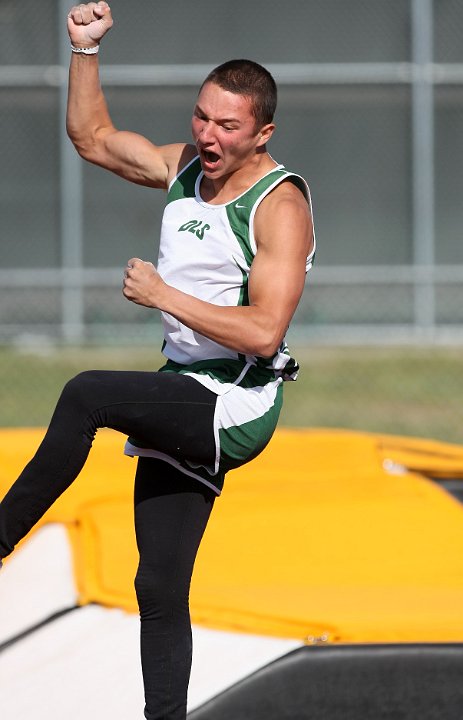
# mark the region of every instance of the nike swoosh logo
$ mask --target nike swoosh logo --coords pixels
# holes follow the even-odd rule
[[[245,209],[248,207],[243,205],[242,205],[238,203],[235,203],[235,207],[237,208],[241,208]]]

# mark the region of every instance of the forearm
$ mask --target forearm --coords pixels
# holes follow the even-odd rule
[[[221,306],[203,301],[165,284],[152,305],[173,316],[183,324],[219,344],[243,354],[270,357],[276,352],[282,340],[286,329],[274,314],[255,305],[243,306]]]
[[[100,82],[98,55],[84,55],[72,53],[69,75],[69,88],[67,112],[67,131],[69,136],[79,153],[84,157],[88,157],[95,146],[98,131],[104,128],[113,128]]]

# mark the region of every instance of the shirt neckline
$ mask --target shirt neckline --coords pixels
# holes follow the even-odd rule
[[[201,182],[204,176],[204,172],[201,170],[196,179],[195,184],[195,199],[200,205],[209,209],[221,209],[237,202],[262,180],[275,171],[284,169],[283,164],[278,164],[266,173],[242,193],[229,201],[221,204],[214,204],[206,202],[201,196],[200,189]]]

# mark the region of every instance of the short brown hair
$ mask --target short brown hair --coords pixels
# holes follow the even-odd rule
[[[221,64],[210,72],[203,83],[202,87],[209,82],[214,83],[223,89],[233,93],[250,97],[252,104],[252,113],[255,119],[257,129],[273,121],[277,103],[277,88],[274,79],[268,70],[256,62],[244,59],[234,59]]]

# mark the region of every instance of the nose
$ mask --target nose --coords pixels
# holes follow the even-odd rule
[[[207,143],[213,141],[213,127],[211,121],[203,121],[199,129],[198,138],[202,143]]]

